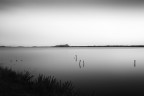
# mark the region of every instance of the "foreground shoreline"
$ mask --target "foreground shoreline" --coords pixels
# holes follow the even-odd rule
[[[118,79],[113,79],[111,78],[112,81],[107,82],[101,81],[100,80],[101,86],[97,85],[88,95],[84,93],[91,91],[88,89],[84,91],[77,90],[73,85],[74,84],[70,81],[62,82],[61,80],[57,80],[54,76],[49,76],[39,75],[38,77],[34,78],[35,77],[28,72],[29,71],[23,72],[17,72],[7,67],[1,67],[0,65],[0,96],[130,96],[128,95],[140,96],[144,95],[143,91],[144,85],[144,75],[140,76],[135,76],[138,78],[133,77],[121,78],[117,80]],[[91,84],[91,82],[86,82],[89,84]],[[106,79],[105,81],[107,81]],[[91,93],[92,92],[94,93]]]
[[[75,91],[71,81],[62,82],[61,80],[57,80],[54,76],[49,76],[47,77],[43,75],[39,75],[38,77],[34,79],[34,76],[29,73],[28,71],[24,72],[16,72],[9,68],[5,67],[0,67],[0,96],[80,96],[77,93],[77,91]]]

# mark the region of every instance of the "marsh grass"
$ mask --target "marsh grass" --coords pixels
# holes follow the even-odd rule
[[[75,91],[71,81],[62,82],[61,80],[59,81],[53,76],[49,76],[47,77],[43,75],[40,75],[36,78],[27,71],[25,72],[16,72],[9,68],[6,68],[0,67],[0,96],[78,96],[78,95],[77,91]]]

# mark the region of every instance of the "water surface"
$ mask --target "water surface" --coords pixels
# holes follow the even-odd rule
[[[124,89],[128,91],[128,89],[133,90],[136,88],[141,91],[141,87],[144,87],[144,81],[143,83],[144,77],[144,48],[132,48],[128,47],[120,48],[112,48],[114,47],[107,48],[103,47],[97,48],[73,48],[67,47],[69,48],[0,48],[0,64],[3,66],[7,66],[17,71],[22,71],[26,70],[30,71],[33,75],[38,75],[39,73],[47,75],[52,75],[59,79],[64,81],[71,80],[76,88],[83,92],[84,93],[88,93],[94,90],[98,90],[99,92],[109,90],[107,89],[112,89],[114,92],[114,89],[120,90]]]

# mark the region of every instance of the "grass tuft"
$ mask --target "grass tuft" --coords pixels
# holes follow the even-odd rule
[[[21,72],[16,72],[9,68],[6,68],[0,67],[0,96],[78,96],[77,92],[75,91],[71,81],[62,82],[61,80],[59,81],[53,76],[49,76],[47,77],[43,75],[40,74],[37,78],[34,79],[34,76],[32,75],[27,71],[23,73]]]

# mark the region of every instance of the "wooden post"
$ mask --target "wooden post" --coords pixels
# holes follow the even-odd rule
[[[136,67],[136,60],[134,60],[134,67]]]
[[[81,68],[81,63],[80,65],[81,61],[80,59],[79,62],[79,68]]]
[[[83,61],[83,68],[84,66],[84,59]]]
[[[77,60],[77,55],[75,55],[76,57],[76,62]]]

